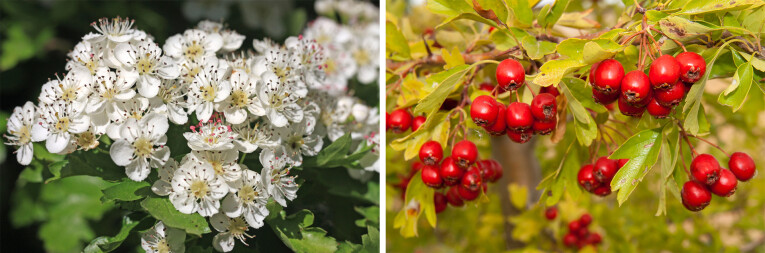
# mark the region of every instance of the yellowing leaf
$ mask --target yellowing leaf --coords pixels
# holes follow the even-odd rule
[[[580,29],[600,28],[601,25],[596,21],[586,18],[594,9],[589,9],[582,12],[575,12],[563,13],[557,24],[563,26]]]
[[[671,16],[659,21],[660,29],[671,38],[676,39],[682,41],[686,41],[695,38],[700,35],[708,33],[714,30],[696,22],[691,21],[685,18],[676,16]]]
[[[510,194],[510,198],[511,202],[517,209],[521,210],[525,209],[528,195],[528,190],[526,187],[519,185],[515,183],[510,183],[512,184],[508,185],[508,190]]]
[[[553,85],[557,85],[562,79],[565,75],[571,72],[576,68],[585,66],[586,64],[574,59],[564,59],[560,60],[554,60],[546,62],[540,69],[540,73],[534,78],[533,82],[538,85],[544,87]]]
[[[707,1],[690,1],[684,6],[679,14],[694,15],[710,13],[725,12],[745,9],[751,6],[760,6],[765,4],[762,0],[709,0]]]
[[[462,65],[466,64],[465,63],[463,56],[461,52],[457,47],[453,47],[451,53],[447,50],[444,48],[441,49],[442,55],[443,58],[446,64],[445,63],[444,69],[450,69],[457,66]]]
[[[392,60],[406,60],[411,58],[410,53],[410,49],[407,41],[403,35],[398,29],[392,22],[388,21],[386,24],[386,49],[389,54],[393,54]]]

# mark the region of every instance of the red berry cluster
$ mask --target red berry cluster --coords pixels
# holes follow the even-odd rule
[[[604,197],[611,193],[610,183],[614,176],[628,161],[628,159],[620,159],[616,160],[610,159],[604,156],[599,158],[594,164],[588,164],[581,167],[578,173],[577,177],[579,185],[587,191],[599,196]]]
[[[568,226],[569,230],[563,238],[563,243],[566,247],[573,248],[575,247],[580,249],[587,245],[592,245],[594,246],[602,242],[602,238],[600,234],[596,232],[590,232],[588,228],[592,221],[591,215],[587,214],[583,214],[579,219],[569,222]]]
[[[551,133],[557,125],[557,108],[556,97],[560,93],[553,87],[541,89],[539,94],[534,97],[530,105],[522,102],[513,102],[506,106],[491,96],[483,95],[476,97],[472,102],[470,109],[470,115],[475,124],[482,127],[488,132],[495,136],[507,134],[510,139],[518,143],[524,143],[530,140],[534,133],[545,135]],[[498,84],[496,88],[502,91],[515,91],[525,83],[525,74],[523,66],[518,62],[512,59],[505,59],[497,66],[496,75]],[[480,89],[495,90],[488,84],[482,84]]]
[[[386,113],[386,130],[392,130],[396,133],[403,133],[410,129],[410,126],[412,131],[416,131],[421,125],[425,123],[427,117],[421,116],[414,117],[405,109],[397,109],[390,113]]]
[[[695,157],[691,163],[690,175],[692,179],[684,184],[681,192],[682,202],[687,209],[693,211],[698,211],[702,210],[709,205],[713,194],[723,197],[728,197],[734,194],[737,186],[738,181],[747,181],[753,177],[756,171],[755,165],[753,159],[747,154],[741,152],[737,152],[732,154],[728,163],[729,169],[721,168],[718,161],[714,156],[707,154],[702,154]]]
[[[592,66],[589,78],[593,88],[593,96],[596,102],[606,105],[618,100],[618,105],[622,114],[635,117],[640,117],[646,109],[649,114],[657,118],[663,118],[669,115],[673,108],[680,103],[691,86],[700,79],[705,72],[706,62],[701,56],[693,52],[683,52],[674,57],[670,55],[662,55],[652,62],[647,76],[642,70],[635,70],[625,74],[621,63],[613,59],[604,60]]]

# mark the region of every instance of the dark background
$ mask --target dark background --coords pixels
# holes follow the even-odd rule
[[[15,106],[22,106],[27,101],[37,102],[37,97],[43,84],[58,75],[65,74],[66,55],[85,34],[96,31],[89,25],[101,17],[128,17],[135,20],[134,28],[141,29],[152,35],[161,47],[167,37],[193,27],[203,18],[190,19],[184,16],[182,2],[174,1],[140,1],[136,2],[118,1],[91,2],[85,1],[8,1],[2,0],[0,6],[0,119],[5,122]],[[9,220],[10,198],[20,172],[25,168],[16,162],[14,148],[5,147],[6,157],[0,168],[0,252],[44,252],[43,245],[38,236],[39,224],[20,228],[13,228]],[[246,36],[242,49],[252,48],[252,39],[267,37],[279,42],[288,36],[298,34],[307,21],[315,19],[317,15],[313,9],[314,1],[296,1],[291,3],[293,10],[285,13],[281,20],[273,20],[256,27],[247,26],[238,2],[228,6],[228,17],[223,20],[228,27]],[[359,242],[361,238],[354,238],[367,231],[338,231],[331,216],[322,223],[320,217],[333,215],[329,210],[324,210],[333,200],[327,197],[309,195],[313,186],[307,182],[301,189],[303,205],[288,208],[287,212],[294,208],[309,208],[317,215],[315,226],[321,226],[340,242],[344,240]],[[105,213],[102,221],[91,224],[97,236],[115,234],[119,227],[119,210]],[[356,88],[356,94],[370,94],[361,97],[372,106],[377,106],[378,93],[376,85],[361,86],[352,82],[350,89]],[[251,241],[278,240],[269,228],[255,230],[257,237]],[[263,27],[272,22],[285,24],[285,34],[268,33]],[[286,251],[283,245],[269,251]],[[133,250],[122,247],[117,252]],[[346,213],[334,215],[354,215]]]

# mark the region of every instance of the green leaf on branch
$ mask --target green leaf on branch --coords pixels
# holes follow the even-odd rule
[[[503,23],[507,22],[508,18],[508,9],[505,5],[504,0],[475,0],[480,6],[483,10],[493,12],[499,22],[503,22]],[[472,8],[476,9],[476,5]]]
[[[760,6],[764,4],[762,0],[709,0],[707,1],[689,1],[682,9],[678,14],[691,15],[695,15],[713,13],[726,12],[738,10],[742,10],[748,8],[752,6]]]
[[[461,83],[460,81],[470,68],[468,65],[461,65],[430,76],[426,79],[426,83],[436,87],[434,90],[418,103],[413,112],[414,115],[419,115],[423,113],[430,112],[440,107],[450,93],[454,90],[457,85]]]
[[[561,91],[567,98],[569,110],[575,119],[574,124],[577,139],[582,146],[589,146],[596,137],[597,139],[598,130],[595,122],[591,115],[582,104],[582,101],[587,101],[592,99],[591,97],[583,97],[587,89],[579,88],[585,85],[583,80],[575,78],[564,78],[559,87]],[[605,107],[601,109],[605,112]]]
[[[708,33],[716,29],[710,28],[701,24],[682,17],[676,16],[669,16],[659,21],[660,29],[663,32],[672,39],[676,39],[680,41],[687,41]]]
[[[569,3],[569,0],[556,0],[555,3],[544,6],[539,13],[537,19],[539,25],[544,28],[548,29],[555,25],[560,18],[567,7]]]
[[[754,72],[751,61],[749,61],[744,64],[741,64],[737,69],[733,78],[733,80],[727,88],[719,95],[718,100],[719,103],[725,105],[730,106],[733,112],[738,111],[742,106],[751,88],[753,81],[753,76]]]
[[[115,236],[104,236],[98,237],[91,241],[90,243],[84,250],[85,253],[93,253],[110,252],[118,248],[125,240],[133,229],[137,226],[142,223],[147,224],[149,219],[135,220],[131,219],[130,216],[124,216],[122,220],[122,226],[119,231]]]
[[[585,64],[576,59],[560,59],[558,60],[554,60],[548,61],[541,66],[539,74],[533,79],[534,84],[545,87],[550,86],[558,85],[566,74],[568,74],[574,71],[574,69],[585,66]]]
[[[434,228],[436,224],[436,219],[435,208],[433,200],[434,194],[434,190],[428,187],[420,180],[410,180],[405,195],[405,206],[398,213],[394,219],[394,228],[399,228],[402,236],[407,238],[417,236],[417,224],[420,216],[424,213],[429,223]],[[421,171],[418,171],[412,178],[421,178]]]
[[[327,233],[324,229],[317,227],[312,227],[314,220],[314,215],[311,211],[304,209],[288,216],[281,206],[272,200],[267,205],[267,209],[269,210],[269,214],[265,221],[288,248],[296,252],[333,252],[337,251],[338,247],[337,241],[333,238],[326,235]]]
[[[101,152],[87,151],[76,151],[66,156],[67,162],[61,164],[61,165],[66,164],[60,170],[60,177],[63,178],[72,176],[83,175],[98,177],[104,180],[112,182],[120,181],[126,177],[124,168],[116,165],[111,158],[109,154]],[[54,177],[47,180],[46,183],[59,178]],[[51,171],[55,176],[59,173],[52,170]]]
[[[676,167],[679,156],[680,139],[679,128],[672,124],[667,124],[664,128],[662,134],[667,138],[662,138],[660,154],[661,158],[660,165],[661,163],[661,179],[659,185],[660,190],[659,191],[659,205],[657,211],[656,216],[665,215],[667,214],[666,209],[666,200],[668,181],[670,181]]]
[[[507,23],[511,23],[515,26],[526,27],[530,27],[533,22],[533,12],[531,6],[527,0],[505,0],[506,3],[513,14],[513,22],[510,20],[507,21]]]
[[[341,158],[345,156],[349,151],[351,144],[351,137],[349,132],[339,138],[323,149],[318,153],[317,158],[317,165],[321,166],[325,165],[333,160]]]
[[[386,51],[392,53],[393,55],[390,59],[397,60],[406,60],[411,59],[411,55],[409,46],[407,40],[395,24],[391,22],[386,22]]]
[[[169,200],[167,197],[148,197],[141,202],[141,206],[155,218],[161,221],[167,226],[180,229],[185,230],[187,234],[191,234],[199,236],[203,234],[210,233],[211,231],[207,222],[202,216],[197,213],[189,214],[185,214],[178,211]]]
[[[127,179],[123,181],[103,190],[103,199],[106,200],[132,201],[142,199],[151,194],[150,184],[145,181],[138,182]]]
[[[471,12],[473,11],[472,7],[464,0],[432,0],[427,2],[427,7],[431,12],[445,15],[450,16],[454,16],[458,15],[462,13]]]
[[[631,137],[608,157],[611,159],[631,159],[616,174],[611,182],[611,187],[613,191],[619,191],[617,195],[617,200],[620,205],[625,202],[643,178],[650,170],[656,162],[661,148],[661,128],[643,130]]]
[[[729,44],[734,42],[736,40],[729,40],[719,47],[711,58],[705,57],[705,61],[707,62],[706,71],[702,79],[692,86],[687,95],[683,109],[683,114],[685,115],[685,119],[683,123],[684,127],[690,134],[695,135],[707,132],[709,128],[709,124],[706,119],[705,113],[701,104],[703,94],[706,83],[709,78],[715,63],[720,54]]]

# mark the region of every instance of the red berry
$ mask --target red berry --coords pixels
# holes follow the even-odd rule
[[[595,72],[597,69],[600,63],[601,62],[598,62],[594,64],[590,67],[588,79],[589,77],[589,83],[592,85],[594,85],[594,78]]]
[[[619,98],[618,103],[619,109],[621,113],[627,116],[638,117],[642,116],[642,115],[646,108],[644,107],[636,107],[628,103],[623,99]]]
[[[650,103],[646,106],[646,109],[650,115],[654,116],[656,118],[665,118],[671,113],[672,107],[666,107],[660,104],[656,99],[657,98],[653,98]]]
[[[598,195],[596,196],[604,197],[610,195],[612,192],[610,185],[611,184],[604,184],[594,189],[593,194]]]
[[[545,211],[545,215],[546,219],[550,220],[554,220],[557,216],[558,211],[556,207],[552,206],[554,207],[548,207]]]
[[[436,213],[440,213],[446,209],[447,205],[447,197],[443,194],[439,192],[435,192],[434,195],[434,199],[435,211]]]
[[[411,172],[410,170],[411,175],[414,175],[417,171],[421,170],[424,165],[424,164],[419,161],[415,161],[412,165],[411,168]]]
[[[575,232],[576,236],[580,239],[580,242],[584,242],[583,240],[586,238],[589,233],[589,230],[586,226],[582,224],[580,229]]]
[[[673,85],[677,82],[680,76],[680,65],[678,62],[673,56],[665,54],[659,57],[655,60],[652,63],[649,70],[649,78],[653,88],[656,89],[664,89],[668,88]]]
[[[386,119],[385,117],[386,123],[386,131],[389,131],[391,127],[390,114],[391,113],[386,112]]]
[[[480,192],[481,191],[477,190],[473,191],[459,185],[456,185],[458,186],[454,186],[458,189],[458,192],[460,196],[463,200],[470,201],[475,199],[479,196]]]
[[[563,244],[567,247],[575,247],[578,243],[578,239],[575,235],[570,232],[563,237]]]
[[[734,194],[737,186],[738,181],[733,173],[729,170],[725,169],[721,169],[719,179],[713,184],[710,187],[711,192],[719,196],[724,197],[728,197]]]
[[[425,123],[426,119],[426,117],[422,116],[417,116],[416,118],[415,116],[412,122],[412,131],[417,131],[421,125]]]
[[[720,171],[721,170],[718,162],[714,156],[707,154],[701,154],[692,160],[690,167],[690,171],[693,178],[697,181],[703,184],[708,185],[712,185],[718,180]]]
[[[471,141],[467,140],[463,140],[453,145],[451,155],[457,165],[461,168],[465,169],[472,165],[476,161],[478,154],[477,148],[475,144]]]
[[[607,94],[603,93],[598,90],[593,88],[593,97],[594,101],[600,104],[607,105],[611,104],[615,101],[620,97],[620,94],[618,93]]]
[[[431,140],[424,143],[421,147],[419,151],[419,157],[422,162],[426,165],[436,165],[440,162],[443,157],[443,150],[441,145],[439,142]]]
[[[463,175],[461,179],[461,186],[470,190],[474,190],[476,191],[480,189],[482,182],[481,173],[479,169],[477,167],[473,166],[464,174]]]
[[[575,220],[570,222],[569,222],[568,226],[569,230],[569,233],[576,233],[583,228],[583,227],[579,220]]]
[[[390,115],[390,121],[391,129],[396,133],[403,133],[409,129],[412,123],[412,116],[407,110],[403,109],[398,109],[393,111]]]
[[[499,87],[504,90],[508,90],[512,91],[517,89],[523,85],[525,81],[525,71],[523,65],[517,61],[512,59],[505,59],[498,64],[496,71],[496,77]]]
[[[496,100],[490,96],[482,95],[475,98],[472,103],[470,109],[470,114],[472,118],[476,125],[481,126],[488,126],[492,125],[496,121],[499,110]]]
[[[737,179],[741,181],[747,181],[752,178],[755,174],[756,168],[755,164],[753,160],[748,154],[741,152],[736,152],[731,155],[728,165],[730,169]]]
[[[622,80],[621,85],[621,99],[623,99],[630,104],[638,106],[646,104],[650,100],[652,91],[648,76],[643,73],[644,72],[638,70],[634,70],[626,74]]]
[[[479,85],[479,89],[486,91],[491,92],[494,90],[495,86],[488,82],[484,82]]]
[[[552,95],[555,97],[559,96],[560,94],[559,90],[556,87],[552,86],[544,86],[546,87],[541,87],[539,92],[542,93],[547,93]]]
[[[628,159],[619,159],[617,160],[619,169],[620,169],[630,160]]]
[[[528,142],[532,137],[532,132],[530,131],[507,131],[508,138],[517,143],[518,143],[522,144]]]
[[[599,158],[593,166],[593,173],[595,177],[599,182],[604,183],[610,183],[612,179],[619,169],[617,160],[608,159],[608,158],[604,156]]]
[[[535,134],[545,135],[549,134],[555,129],[557,125],[557,121],[556,118],[551,119],[553,120],[547,121],[539,121],[537,120],[533,122],[532,129],[533,129]]]
[[[440,174],[447,185],[455,185],[459,182],[463,175],[465,169],[459,168],[452,157],[448,157],[443,160],[440,166]]]
[[[689,181],[684,184],[681,192],[682,202],[687,209],[691,211],[699,211],[703,209],[708,206],[711,200],[712,195],[710,191],[703,185],[695,181]]]
[[[422,181],[428,186],[434,188],[439,188],[443,185],[443,181],[438,168],[434,166],[425,165],[422,169],[421,174]]]
[[[608,59],[599,63],[597,69],[593,72],[593,76],[590,77],[594,88],[601,92],[603,94],[609,95],[619,92],[621,83],[625,75],[624,69],[621,63],[613,59]]]
[[[590,225],[592,221],[592,216],[589,214],[586,213],[582,215],[579,220],[581,224],[581,225],[585,227]]]
[[[546,93],[540,93],[534,97],[530,105],[532,114],[537,120],[542,121],[549,121],[556,117],[557,113],[557,106],[555,97],[553,95]]]
[[[602,238],[600,234],[595,232],[596,233],[591,233],[586,237],[584,241],[588,244],[593,244],[591,245],[599,244],[602,242]]]
[[[464,203],[458,191],[459,186],[454,186],[456,187],[451,187],[446,194],[447,200],[451,205],[456,207],[460,207],[464,205]]]
[[[675,57],[680,66],[680,78],[683,82],[690,83],[694,83],[698,81],[704,74],[706,69],[706,63],[703,57],[698,54],[694,52],[682,52]]]
[[[588,164],[581,167],[578,173],[577,178],[579,183],[583,188],[589,192],[591,192],[602,184],[597,180],[595,178],[593,171],[594,170],[592,165]]]
[[[531,108],[528,104],[520,102],[514,102],[508,105],[506,113],[506,118],[507,128],[514,131],[522,131],[527,130],[531,128],[533,124],[534,118],[532,114]]]
[[[666,89],[662,89],[654,91],[654,97],[657,101],[660,104],[667,107],[673,107],[680,103],[683,98],[685,94],[685,87],[682,82],[678,81]]]
[[[482,160],[475,163],[480,170],[482,179],[488,182],[495,182],[501,177],[503,173],[501,165],[495,160],[491,159],[487,160]]]
[[[505,134],[506,130],[506,107],[502,104],[498,102],[496,102],[497,106],[499,109],[497,116],[497,118],[492,125],[488,126],[484,126],[484,129],[489,133],[494,136],[497,136]]]

